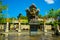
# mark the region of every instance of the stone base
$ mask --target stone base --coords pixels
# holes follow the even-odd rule
[[[18,32],[21,32],[21,30],[18,30]]]
[[[30,35],[32,35],[30,36],[37,35],[37,32],[32,31],[31,33],[30,31]]]

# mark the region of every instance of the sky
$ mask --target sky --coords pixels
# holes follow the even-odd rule
[[[26,9],[30,7],[29,6],[33,4],[34,3],[36,5],[37,9],[41,10],[39,12],[39,14],[43,15],[43,16],[47,14],[47,10],[48,11],[53,8],[54,9],[56,10],[60,8],[60,0],[2,0],[4,5],[8,4],[6,5],[8,5],[8,10],[4,10],[3,13],[7,13],[8,15],[8,17],[17,17],[19,13],[22,13],[22,15],[26,16]]]

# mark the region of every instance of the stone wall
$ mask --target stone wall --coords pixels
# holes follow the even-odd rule
[[[44,29],[45,27],[45,30],[51,30],[52,26],[50,25],[45,25]]]
[[[28,25],[21,25],[21,29],[30,29],[30,26]]]

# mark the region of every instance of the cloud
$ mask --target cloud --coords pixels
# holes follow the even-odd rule
[[[54,4],[54,0],[45,0],[45,2],[47,2],[49,4]]]

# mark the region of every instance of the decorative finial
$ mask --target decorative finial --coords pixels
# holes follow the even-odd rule
[[[36,10],[36,6],[33,2],[32,5],[28,8],[35,8]]]

